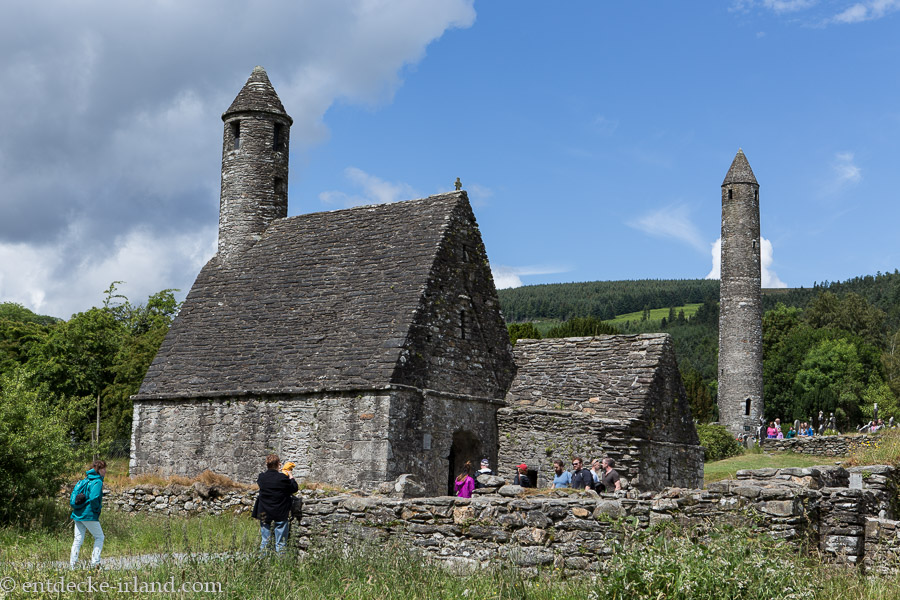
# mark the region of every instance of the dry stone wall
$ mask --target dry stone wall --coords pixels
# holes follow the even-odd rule
[[[820,553],[826,561],[861,566],[870,572],[893,573],[900,571],[900,522],[894,520],[900,472],[891,466],[872,466],[851,468],[823,467],[739,471],[736,479],[712,483],[705,489],[670,488],[662,492],[603,494],[556,489],[541,495],[523,497],[518,486],[504,485],[492,493],[478,493],[471,499],[450,497],[404,498],[342,494],[328,495],[320,490],[303,490],[294,506],[299,521],[292,532],[302,550],[329,538],[343,542],[399,542],[454,568],[475,569],[496,561],[509,561],[527,570],[549,565],[568,571],[601,570],[605,561],[622,547],[620,543],[631,532],[669,521],[702,527],[723,522],[746,526]],[[107,495],[106,504],[117,510],[163,514],[244,513],[252,508],[256,491],[224,491],[197,484],[191,487],[160,488],[146,485]]]
[[[789,451],[802,454],[831,457],[838,456],[845,456],[862,446],[875,443],[878,436],[862,435],[829,435],[825,436],[806,436],[787,439],[762,439],[761,448],[765,451]]]

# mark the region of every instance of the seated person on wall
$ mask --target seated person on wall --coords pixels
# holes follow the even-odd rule
[[[485,486],[482,483],[478,481],[478,477],[482,475],[487,475],[491,476],[495,473],[489,468],[489,461],[486,457],[480,461],[480,469],[474,474],[475,488],[477,489]]]
[[[267,550],[268,542],[272,531],[274,530],[275,544],[275,549],[278,554],[283,552],[289,536],[292,499],[292,495],[298,491],[298,485],[291,470],[286,474],[280,471],[281,462],[279,456],[270,453],[266,458],[267,469],[258,476],[257,483],[259,487],[259,492],[256,503],[252,512],[252,517],[260,519],[261,531],[261,539],[260,552],[264,554]]]
[[[786,436],[786,439],[792,439],[796,437],[797,433],[793,427],[793,425],[788,431]]]
[[[593,476],[589,470],[583,468],[583,460],[579,457],[575,457],[572,461],[573,470],[572,474],[571,485],[572,488],[580,490],[593,490],[594,488]]]
[[[601,460],[602,472],[600,485],[596,491],[601,492],[600,486],[605,492],[610,493],[620,491],[622,488],[619,474],[614,468],[615,463],[613,459],[608,457]]]
[[[777,431],[775,427],[774,422],[770,422],[768,427],[767,430],[767,438],[770,439],[775,439],[777,435]]]
[[[553,481],[553,488],[565,488],[571,486],[571,473],[564,469],[564,463],[561,459],[556,459],[553,464],[554,464],[555,475]]]
[[[518,485],[524,488],[528,487],[532,487],[532,483],[530,479],[527,474],[527,464],[523,463],[516,466],[516,474],[513,480],[513,485]]]

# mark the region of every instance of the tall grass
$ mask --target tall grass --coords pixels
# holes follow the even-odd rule
[[[895,465],[900,464],[900,428],[882,430],[874,439],[862,445],[852,452],[848,461],[848,465],[855,466],[880,464]]]
[[[134,581],[181,584],[197,582],[218,584],[222,592],[216,598],[324,598],[417,600],[434,599],[599,599],[741,600],[826,598],[840,600],[900,598],[900,577],[863,579],[850,569],[828,568],[792,547],[749,530],[710,526],[684,529],[672,526],[628,534],[613,545],[614,553],[605,565],[594,562],[591,570],[575,575],[551,568],[523,571],[503,562],[467,575],[457,574],[405,546],[390,543],[345,545],[320,539],[304,554],[293,541],[285,557],[257,556],[258,528],[251,519],[220,516],[196,523],[184,518],[134,520],[131,537],[117,522],[108,522],[107,538],[112,544],[117,536],[127,536],[122,542],[134,553],[147,548],[147,540],[173,550],[187,550],[187,556],[134,570],[65,571],[43,562],[53,542],[18,547],[20,554],[10,561],[6,548],[0,561],[0,577],[12,577],[19,582],[57,580],[64,576],[66,582],[107,581],[112,585]],[[179,598],[208,598],[210,593],[199,589],[175,595]],[[158,598],[159,593],[128,593],[129,598]],[[64,597],[85,598],[94,596],[75,593]],[[215,548],[216,556],[203,553]]]

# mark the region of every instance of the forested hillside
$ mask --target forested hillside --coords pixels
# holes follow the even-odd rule
[[[870,417],[873,405],[877,402],[882,416],[900,416],[900,271],[854,278],[843,282],[825,282],[809,288],[763,290],[765,403],[767,418],[805,419],[821,410],[835,412],[840,426],[847,429]],[[587,329],[570,326],[591,317],[590,322],[640,311],[643,317],[614,324],[621,333],[667,332],[672,335],[685,384],[696,417],[707,422],[716,418],[718,331],[718,280],[640,280],[527,286],[499,292],[502,308],[514,338],[540,335],[530,321],[548,319],[567,320],[566,326],[546,335],[593,335]],[[679,307],[698,302],[704,303],[695,314],[686,317]],[[652,309],[668,309],[662,319],[650,318]],[[594,322],[592,331],[600,331]]]

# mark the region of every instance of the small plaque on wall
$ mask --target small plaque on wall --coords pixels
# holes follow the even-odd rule
[[[423,449],[426,450],[430,450],[432,445],[432,438],[431,434],[427,433],[425,433],[423,437]]]

